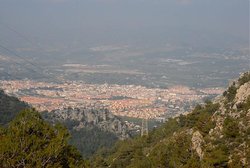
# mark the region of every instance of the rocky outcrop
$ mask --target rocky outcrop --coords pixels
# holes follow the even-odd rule
[[[203,137],[199,131],[197,131],[193,133],[191,141],[192,141],[192,148],[198,155],[201,161],[203,158],[202,144],[204,143],[204,141]]]
[[[102,130],[105,131],[113,133],[120,139],[125,139],[129,137],[128,129],[126,124],[122,122],[119,118],[115,116],[110,112],[106,109],[97,109],[77,108],[66,108],[68,109],[58,110],[54,110],[48,113],[44,114],[45,119],[46,119],[54,123],[59,121],[60,122],[64,123],[69,126],[76,130],[80,130],[82,128],[87,127],[97,127]]]
[[[229,149],[231,149],[228,163],[232,163],[235,158],[239,157],[239,162],[243,167],[249,165],[250,161],[248,160],[247,153],[249,154],[249,142],[250,136],[247,132],[250,128],[250,111],[249,107],[250,91],[250,72],[247,72],[241,75],[240,79],[234,81],[228,88],[235,88],[235,92],[229,89],[224,93],[227,93],[216,101],[220,104],[220,109],[214,113],[212,120],[216,122],[215,128],[211,129],[207,138],[211,140],[217,140],[219,139],[224,141],[224,145]],[[230,123],[225,123],[227,118],[231,118]],[[241,142],[236,141],[236,135],[239,140],[241,137]],[[230,93],[233,99],[228,98]],[[237,134],[231,134],[234,130]],[[233,158],[234,155],[234,159]]]
[[[239,87],[239,89],[237,91],[235,98],[236,104],[244,102],[250,94],[250,82],[248,82]]]
[[[223,146],[227,148],[230,154],[228,157],[228,164],[235,164],[233,163],[238,157],[238,163],[244,167],[245,166],[250,164],[250,160],[248,159],[249,151],[247,152],[249,148],[249,142],[250,136],[248,132],[250,128],[250,111],[249,107],[250,91],[250,73],[248,72],[242,75],[240,79],[233,81],[229,87],[229,89],[221,96],[216,98],[214,102],[219,104],[219,108],[211,117],[211,121],[213,121],[215,126],[208,131],[208,135],[204,135],[199,131],[195,131],[192,135],[191,141],[192,145],[192,150],[196,152],[201,160],[205,160],[203,159],[210,156],[206,151],[218,150],[219,146],[217,142],[223,142]],[[238,138],[238,141],[235,140]]]

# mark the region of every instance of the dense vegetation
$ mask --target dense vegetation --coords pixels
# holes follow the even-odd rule
[[[87,167],[87,163],[83,160],[79,152],[72,146],[68,144],[69,133],[63,126],[59,125],[53,127],[44,121],[38,113],[38,112],[31,110],[25,110],[20,112],[16,118],[9,123],[7,128],[1,128],[0,135],[0,167],[6,168],[11,167],[66,167]]]
[[[22,110],[29,107],[28,106],[26,103],[19,101],[19,99],[15,97],[13,97],[6,95],[1,89],[0,91],[0,121],[0,125],[5,125],[9,122]]]
[[[245,72],[239,79],[238,81],[240,86],[250,81],[250,72]]]
[[[49,124],[43,120],[39,113],[29,107],[26,103],[22,102],[17,98],[6,95],[3,91],[0,91],[0,152],[0,167],[6,168],[13,167],[83,167],[88,167],[87,163],[82,158],[82,157],[75,147],[68,144],[70,136],[66,128],[58,124],[53,127]]]
[[[71,133],[70,144],[71,144],[77,147],[77,148],[85,158],[87,158],[93,155],[99,148],[103,148],[104,147],[109,148],[113,146],[118,139],[113,133],[103,131],[96,127],[92,128],[83,128],[79,130],[71,130],[70,133]]]

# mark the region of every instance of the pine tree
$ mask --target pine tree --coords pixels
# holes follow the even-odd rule
[[[42,119],[39,113],[33,110],[24,110],[12,121],[9,124],[7,128],[0,129],[0,167],[21,167],[64,167],[62,168],[71,167],[87,167],[86,162],[82,159],[80,154],[75,148],[68,144],[69,133],[63,126],[59,125],[54,126],[54,127],[50,125]]]

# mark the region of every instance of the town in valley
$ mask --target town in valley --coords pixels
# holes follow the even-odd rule
[[[55,110],[69,108],[67,107],[75,108],[79,108],[81,107],[99,109],[97,108],[105,108],[110,110],[115,115],[135,118],[152,119],[157,119],[163,121],[168,118],[182,114],[189,111],[198,103],[202,102],[209,97],[215,97],[223,92],[224,88],[205,88],[201,89],[178,85],[167,88],[148,88],[144,86],[136,85],[101,84],[87,84],[83,82],[75,81],[67,81],[61,84],[53,82],[41,82],[27,79],[25,80],[1,80],[0,83],[1,88],[4,89],[7,94],[15,96],[34,107],[41,112],[45,111],[49,112]]]

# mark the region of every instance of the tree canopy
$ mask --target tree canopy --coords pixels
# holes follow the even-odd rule
[[[64,168],[71,167],[87,167],[87,163],[82,158],[79,152],[72,146],[68,144],[69,133],[66,128],[61,125],[52,126],[43,120],[39,113],[33,110],[25,110],[20,112],[14,120],[9,123],[7,128],[1,128],[0,133],[0,167],[60,167]]]

